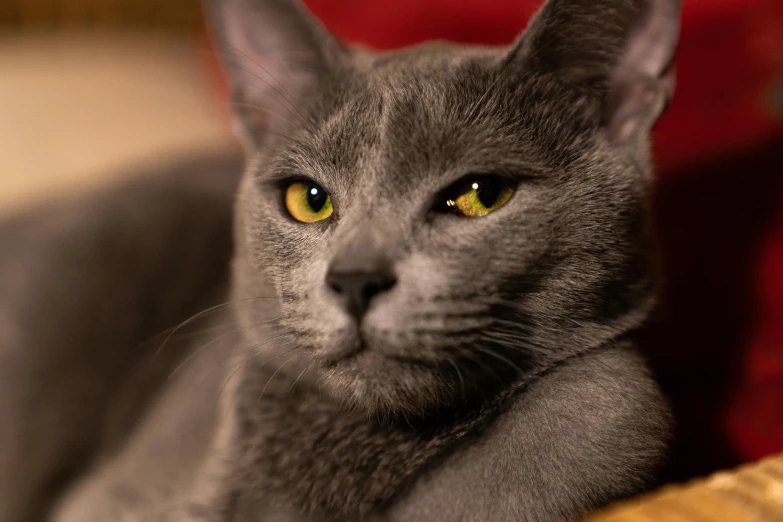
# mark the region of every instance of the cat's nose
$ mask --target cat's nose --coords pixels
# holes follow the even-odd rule
[[[332,269],[327,275],[327,283],[332,290],[341,295],[349,312],[359,321],[367,310],[373,298],[392,288],[396,283],[396,277],[390,271],[382,270],[373,272],[357,271],[342,271]]]

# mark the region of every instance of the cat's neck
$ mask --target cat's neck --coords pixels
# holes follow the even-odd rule
[[[277,502],[314,515],[325,513],[342,520],[365,515],[388,504],[412,484],[413,479],[445,457],[461,444],[481,433],[504,408],[509,398],[525,385],[520,382],[481,406],[449,410],[430,417],[375,420],[360,412],[346,408],[319,391],[313,381],[301,378],[294,365],[281,369],[277,366],[256,364],[251,360],[244,362],[240,373],[235,376],[224,401],[224,426],[215,439],[223,449],[220,464],[231,478],[228,482],[236,485],[231,502],[236,505],[261,506]]]

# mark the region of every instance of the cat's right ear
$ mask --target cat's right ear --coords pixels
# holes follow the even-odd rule
[[[299,107],[322,79],[346,60],[347,52],[343,45],[326,30],[305,7],[296,0],[205,0],[213,40],[229,79],[238,132],[246,147],[256,149],[265,146],[275,135],[283,133],[290,124],[304,117]]]

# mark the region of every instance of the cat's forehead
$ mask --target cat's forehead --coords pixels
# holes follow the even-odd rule
[[[343,77],[325,97],[319,109],[320,113],[297,146],[289,151],[291,159],[309,168],[318,167],[319,176],[336,177],[340,183],[353,183],[357,176],[365,177],[370,169],[382,176],[393,176],[398,187],[403,188],[407,181],[414,185],[427,178],[439,178],[467,170],[524,167],[540,156],[531,137],[531,127],[537,124],[531,116],[537,109],[522,98],[542,99],[523,79],[503,76],[503,50],[484,48],[459,48],[445,44],[432,44],[399,52],[361,56],[355,71]]]
[[[358,89],[384,99],[388,109],[400,111],[408,110],[422,113],[440,111],[458,110],[460,104],[476,98],[485,92],[490,83],[497,78],[505,52],[498,48],[458,46],[444,42],[430,42],[413,47],[386,53],[363,54],[355,57],[356,68],[353,77]]]
[[[475,66],[493,69],[508,53],[508,48],[484,46],[466,46],[443,41],[431,41],[397,50],[381,52],[368,52],[359,50],[354,55],[353,63],[360,69],[369,69],[391,80],[398,78],[404,79],[411,74],[416,74],[423,77],[429,76],[436,80],[440,80],[439,75],[448,75],[452,73],[457,73],[466,66]]]

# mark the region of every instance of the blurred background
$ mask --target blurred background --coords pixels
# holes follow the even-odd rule
[[[654,210],[663,248],[666,282],[662,309],[645,333],[645,349],[666,392],[671,396],[678,420],[677,441],[666,479],[679,480],[783,451],[783,0],[685,0],[678,64],[678,87],[672,106],[654,130],[657,168]],[[117,180],[140,165],[205,149],[236,146],[230,134],[226,89],[203,26],[199,0],[0,0],[0,218],[27,206]],[[471,43],[504,44],[513,40],[542,0],[310,0],[305,2],[332,31],[347,41],[387,49],[435,38]]]

